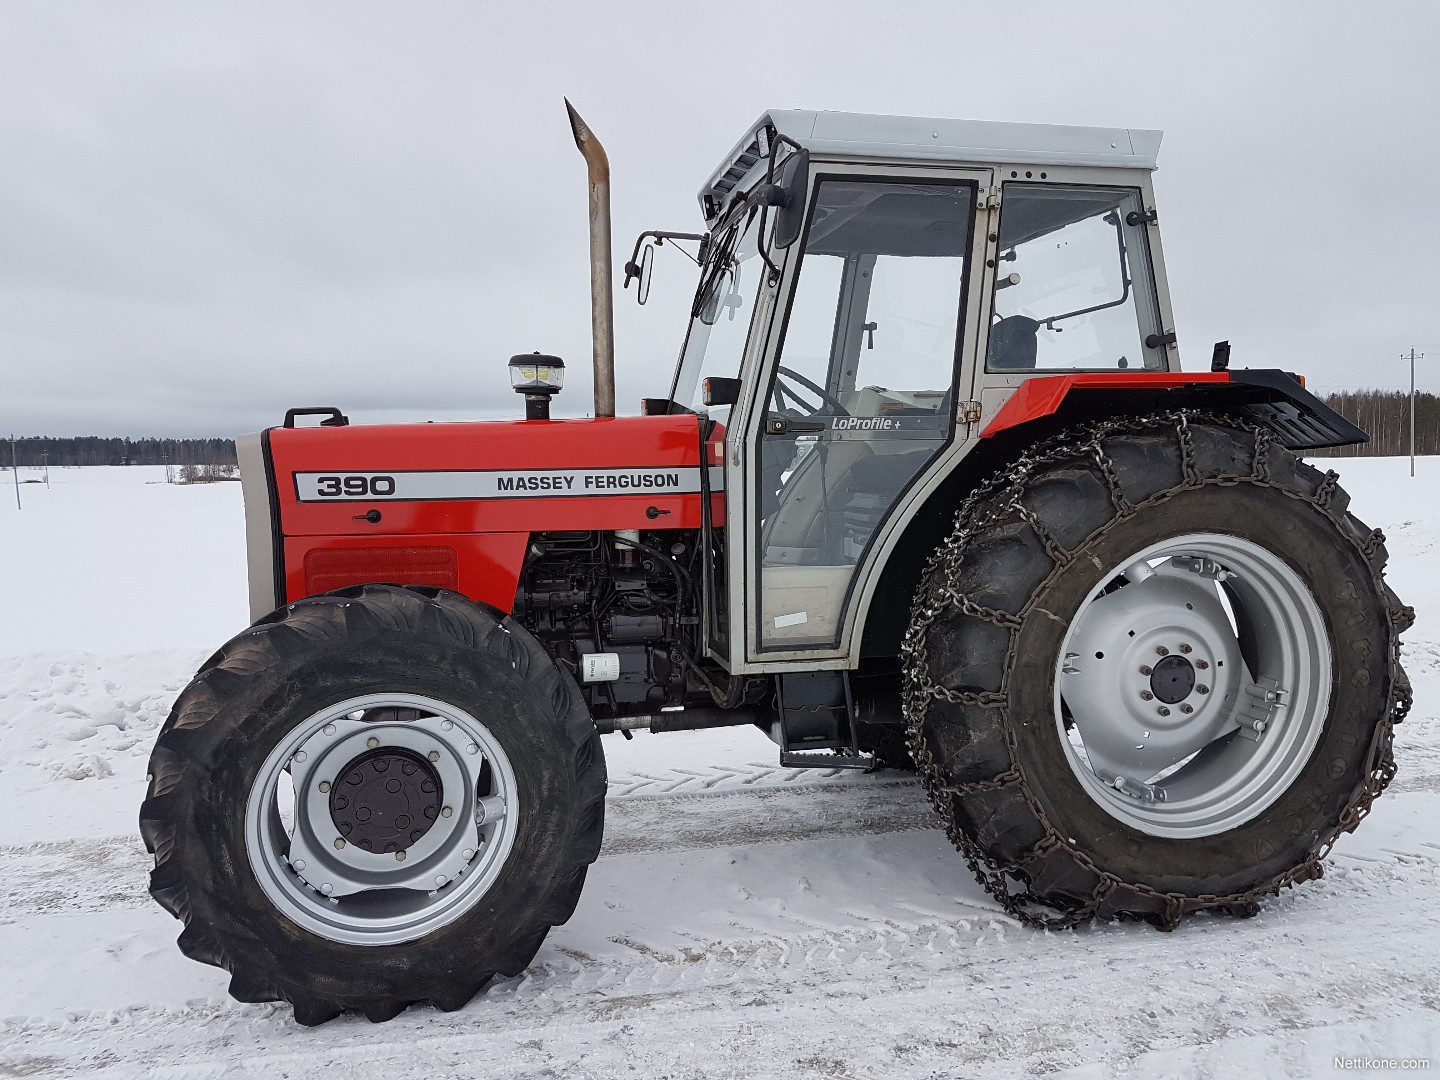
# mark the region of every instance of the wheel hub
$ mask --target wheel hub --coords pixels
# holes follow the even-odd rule
[[[1164,564],[1156,568],[1131,569],[1136,580],[1093,601],[1075,622],[1062,675],[1062,695],[1081,734],[1091,766],[1107,783],[1144,784],[1152,777],[1203,748],[1228,729],[1234,729],[1233,707],[1244,670],[1235,634],[1212,586],[1192,573]]]
[[[343,768],[330,792],[329,811],[336,828],[345,840],[369,852],[390,853],[407,850],[427,833],[441,812],[443,794],[439,775],[427,760],[412,751],[387,746],[361,754]]]
[[[1172,655],[1165,657],[1154,665],[1150,679],[1150,686],[1155,698],[1167,705],[1172,705],[1180,703],[1190,696],[1196,684],[1195,668],[1184,656]]]
[[[503,746],[481,721],[453,705],[417,694],[384,693],[344,700],[307,716],[265,759],[246,802],[246,850],[262,890],[291,921],[330,940],[363,945],[385,945],[414,940],[467,911],[494,884],[517,838],[517,780]]]
[[[1214,836],[1252,818],[1285,792],[1310,756],[1324,727],[1331,676],[1331,654],[1325,621],[1304,579],[1278,553],[1240,536],[1192,532],[1139,549],[1098,582],[1073,616],[1057,665],[1055,701],[1057,731],[1072,769],[1095,802],[1116,819],[1147,834],[1176,837]]]

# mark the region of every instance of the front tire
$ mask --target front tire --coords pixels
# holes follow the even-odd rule
[[[551,926],[568,920],[601,840],[606,773],[598,735],[573,681],[520,625],[455,593],[371,584],[290,604],[235,638],[206,663],[175,704],[152,753],[150,787],[139,821],[152,855],[151,895],[186,924],[178,943],[187,956],[231,971],[230,993],[241,1001],[286,1000],[301,1023],[317,1024],[349,1009],[383,1021],[416,1001],[459,1009],[495,975],[514,976],[526,968]]]
[[[1345,511],[1348,498],[1335,482],[1239,422],[1179,416],[1115,423],[1061,436],[970,498],[921,582],[905,647],[906,711],[912,754],[951,836],[988,891],[1014,915],[1037,926],[1066,927],[1093,917],[1138,917],[1169,930],[1190,912],[1211,907],[1252,914],[1261,897],[1322,874],[1321,861],[1340,832],[1352,829],[1393,775],[1392,727],[1408,709],[1410,691],[1398,663],[1399,635],[1413,616],[1383,583],[1384,542]]]

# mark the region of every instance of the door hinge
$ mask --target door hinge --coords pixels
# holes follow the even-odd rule
[[[971,400],[957,402],[957,421],[964,423],[979,423],[982,416],[982,405],[980,401]]]
[[[1000,207],[1001,196],[999,187],[985,187],[977,190],[977,201],[976,205],[978,210],[996,209]]]

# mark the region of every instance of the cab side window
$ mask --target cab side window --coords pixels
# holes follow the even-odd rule
[[[1003,191],[994,300],[987,353],[988,371],[1161,369],[1165,366],[1164,348],[1146,348],[1145,337],[1159,332],[1159,315],[1139,192],[1134,189],[1063,185],[1007,184]]]

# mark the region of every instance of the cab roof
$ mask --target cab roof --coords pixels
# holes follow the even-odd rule
[[[1089,127],[894,116],[806,110],[769,110],[756,121],[702,187],[698,197],[708,222],[719,216],[733,191],[750,187],[757,166],[763,170],[773,138],[784,135],[815,157],[851,160],[906,160],[984,165],[1003,164],[1094,166],[1154,170],[1163,133],[1157,130]]]

